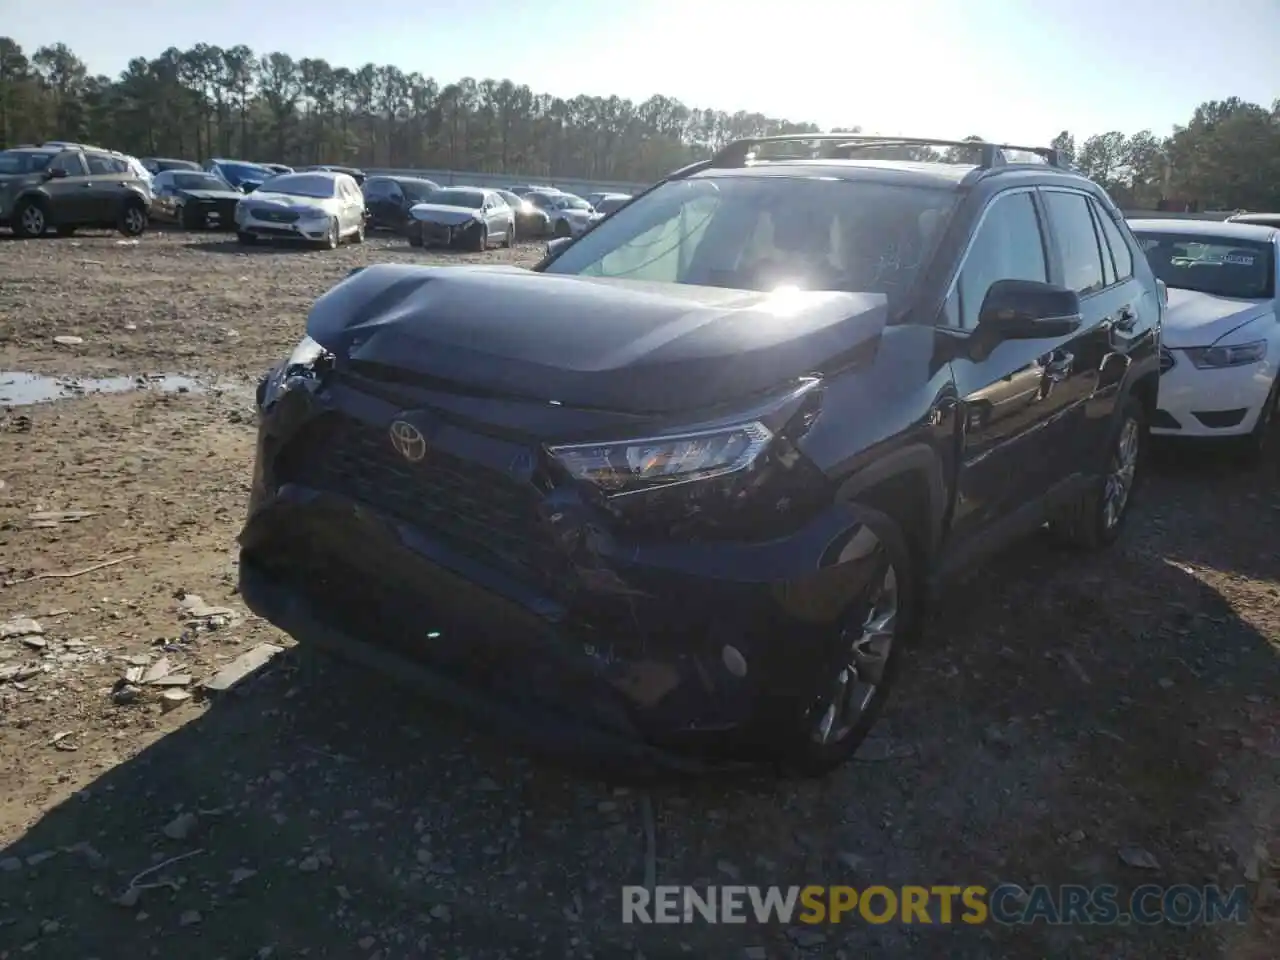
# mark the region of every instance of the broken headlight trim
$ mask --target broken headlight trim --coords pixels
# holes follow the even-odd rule
[[[747,423],[701,431],[609,442],[561,445],[548,448],[548,452],[576,479],[591,483],[611,497],[735,473],[749,468],[773,440],[773,433],[759,421]]]
[[[1267,340],[1258,340],[1242,344],[1183,349],[1197,369],[1212,369],[1246,365],[1264,360],[1267,352]]]
[[[306,334],[294,349],[285,365],[284,372],[285,377],[310,375],[319,361],[328,356],[328,351],[320,344]]]

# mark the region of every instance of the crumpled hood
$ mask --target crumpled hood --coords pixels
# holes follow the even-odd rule
[[[1272,308],[1271,301],[1252,301],[1221,297],[1210,294],[1175,288],[1168,288],[1168,303],[1163,326],[1163,343],[1172,348],[1208,346],[1240,326],[1269,312]]]
[[[285,194],[280,194],[262,190],[257,190],[251,194],[251,206],[304,213],[325,212],[328,201],[324,198],[314,198]]]
[[[426,203],[413,205],[410,210],[410,216],[417,220],[452,226],[458,225],[471,220],[479,215],[480,211],[472,208]]]
[[[231,189],[223,190],[185,189],[178,191],[184,196],[191,199],[215,201],[224,200],[234,200],[238,201],[244,197],[243,193]]]
[[[314,305],[306,332],[336,355],[336,363],[374,375],[393,368],[437,389],[458,389],[554,402],[573,407],[653,414],[689,412],[758,393],[816,371],[878,338],[888,317],[884,295],[816,292],[779,295],[697,286],[541,274],[513,267],[425,267],[384,264],[366,268],[334,287]]]

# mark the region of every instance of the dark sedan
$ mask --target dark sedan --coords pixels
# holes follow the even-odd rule
[[[409,211],[414,205],[429,202],[428,197],[440,188],[439,184],[424,178],[389,176],[372,176],[367,178],[362,187],[369,216],[368,228],[393,230],[399,233],[405,233],[410,222]]]
[[[160,172],[153,179],[154,198],[151,211],[152,218],[178,224],[187,229],[203,229],[211,227],[229,229],[235,225],[235,208],[244,194],[230,187],[219,178],[207,173],[178,170]]]

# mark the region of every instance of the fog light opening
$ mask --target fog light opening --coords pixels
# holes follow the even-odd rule
[[[740,679],[745,677],[748,669],[746,660],[742,653],[735,647],[731,645],[725,645],[722,650],[722,661],[727,671],[735,677]]]

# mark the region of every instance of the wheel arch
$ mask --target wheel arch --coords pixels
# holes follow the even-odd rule
[[[845,480],[837,490],[837,501],[864,504],[889,516],[900,526],[921,572],[930,569],[937,552],[947,507],[947,491],[941,459],[933,448],[923,443],[912,443],[877,458]]]

